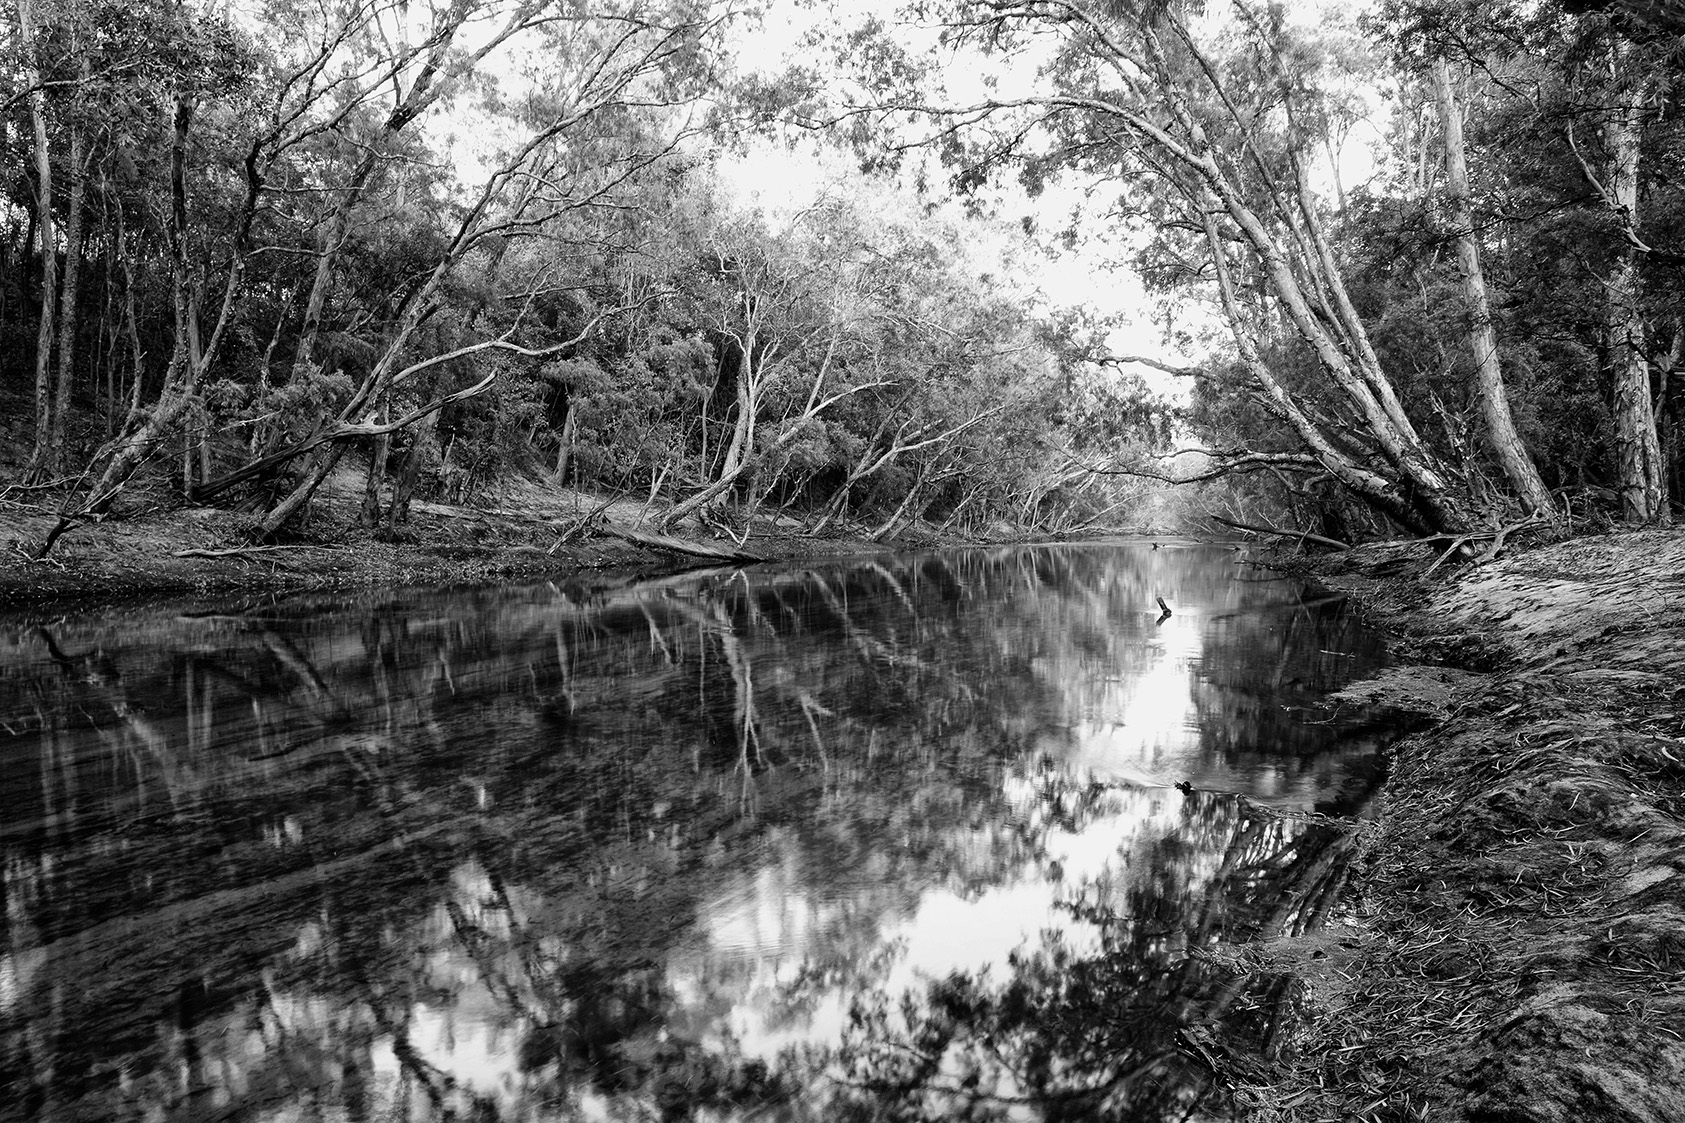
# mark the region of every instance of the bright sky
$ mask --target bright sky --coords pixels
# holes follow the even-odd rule
[[[1051,184],[1034,199],[1010,181],[992,189],[991,205],[998,216],[1010,221],[1028,217],[1047,245],[1075,219],[1080,238],[1074,246],[1057,246],[1048,260],[1023,262],[1052,304],[1093,308],[1097,313],[1121,317],[1108,342],[1115,354],[1144,354],[1177,364],[1192,359],[1167,337],[1137,274],[1126,264],[1142,236],[1120,229],[1085,196],[1084,184],[1072,180]],[[822,5],[775,0],[762,29],[746,37],[739,58],[756,61],[765,73],[813,60],[804,42],[815,33],[839,33],[839,14]],[[940,74],[950,102],[960,104],[989,97],[1026,96],[1036,91],[1040,56],[1031,53],[1008,60],[949,54]],[[1336,182],[1347,191],[1368,179],[1374,170],[1373,146],[1381,139],[1382,99],[1377,91],[1362,95],[1369,115],[1355,124],[1344,141],[1314,174],[1324,195],[1334,196]],[[899,0],[850,0],[839,7],[852,26],[876,17],[894,29],[897,42],[912,52],[935,48],[935,30],[898,17]],[[1311,28],[1353,19],[1367,4],[1351,5],[1332,0],[1291,0],[1288,7],[1300,25]],[[1199,339],[1222,334],[1215,310],[1183,301],[1174,313],[1175,327]],[[762,188],[787,176],[792,187],[813,168],[796,155],[781,161],[756,156],[756,169]],[[1180,397],[1187,392],[1186,383],[1147,367],[1135,368],[1158,391]],[[928,177],[933,184],[945,181],[939,169]],[[1227,9],[1213,4],[1213,12],[1219,15]]]
[[[1118,322],[1108,342],[1115,354],[1146,354],[1174,363],[1192,359],[1169,337],[1153,303],[1128,263],[1142,235],[1122,228],[1104,212],[1107,197],[1086,198],[1083,183],[1071,179],[1051,184],[1033,198],[1007,176],[987,190],[989,207],[1005,223],[1029,222],[1048,251],[1045,256],[1023,256],[1019,278],[1043,293],[1051,306],[1084,307]],[[937,48],[936,30],[898,17],[899,0],[848,0],[836,3],[773,0],[759,28],[738,30],[730,41],[740,66],[772,75],[791,65],[825,66],[808,42],[814,35],[836,36],[871,18],[883,20],[900,46],[917,55]],[[465,98],[434,116],[430,128],[470,186],[485,177],[497,153],[514,141],[505,119],[480,112]],[[1040,56],[1033,53],[1007,59],[950,53],[937,56],[948,102],[964,103],[988,96],[1014,97],[1035,92]],[[736,166],[744,173],[741,186],[769,197],[812,194],[815,180],[837,176],[836,162],[764,145]],[[1357,124],[1335,157],[1341,185],[1348,189],[1366,179],[1374,167],[1370,148],[1380,134],[1377,123],[1382,107],[1379,95],[1366,98],[1372,115]],[[1221,334],[1211,309],[1184,300],[1174,311],[1175,328],[1195,335],[1194,351],[1201,350],[1200,338]],[[530,59],[517,47],[487,62],[486,73],[497,75],[507,97],[517,94]],[[1289,6],[1307,27],[1353,18],[1356,10],[1332,0],[1297,0]],[[1180,395],[1186,384],[1145,367],[1137,369],[1156,390]],[[940,186],[948,176],[927,153],[927,182]],[[1333,194],[1333,169],[1326,161],[1318,176],[1326,194]],[[1071,226],[1079,233],[1073,245],[1060,244],[1058,234]],[[412,22],[428,9],[424,3],[407,10]],[[467,42],[488,32],[478,27],[464,35]]]

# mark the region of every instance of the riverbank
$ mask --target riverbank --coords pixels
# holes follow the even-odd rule
[[[325,489],[305,527],[280,543],[259,542],[252,517],[211,507],[165,508],[120,519],[80,524],[61,536],[46,560],[30,556],[58,521],[49,513],[15,505],[0,509],[0,608],[90,606],[149,597],[261,590],[285,591],[419,584],[479,584],[507,580],[621,581],[721,562],[604,534],[605,518],[620,528],[649,530],[642,503],[623,501],[607,504],[579,492],[548,493],[530,484],[515,484],[475,507],[417,501],[403,526],[372,531],[356,524],[356,495]],[[772,560],[879,552],[898,547],[857,537],[814,537],[790,520],[760,519],[741,543],[724,537],[695,541],[696,547]]]
[[[1431,716],[1432,725],[1400,742],[1375,826],[1364,832],[1351,915],[1322,938],[1251,949],[1255,967],[1296,971],[1305,978],[1305,1011],[1295,1049],[1269,1080],[1235,1089],[1252,1123],[1439,1120],[1497,1123],[1675,1122],[1685,1117],[1685,532],[1644,532],[1568,541],[1455,575],[1419,576],[1427,561],[1362,550],[1318,567],[1321,581],[1355,594],[1390,636],[1401,665],[1363,691],[1368,697]]]

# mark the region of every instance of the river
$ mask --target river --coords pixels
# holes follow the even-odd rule
[[[1216,546],[1119,543],[961,550],[697,573],[646,582],[318,594],[141,607],[24,626],[0,622],[0,1120],[1224,1119],[1229,1104],[1211,1062],[1272,1055],[1297,992],[1292,977],[1239,971],[1223,949],[1315,928],[1338,906],[1353,830],[1381,776],[1386,727],[1324,698],[1380,666],[1382,645],[1340,601]]]

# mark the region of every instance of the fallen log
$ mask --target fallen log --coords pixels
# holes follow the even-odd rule
[[[1247,524],[1207,512],[1207,517],[1221,524],[1236,529],[1256,533],[1296,539],[1302,543],[1307,541],[1341,550],[1351,550],[1351,546],[1344,542],[1307,531],[1285,530],[1264,525]]]
[[[596,528],[599,533],[645,548],[659,550],[712,560],[748,563],[766,561],[765,557],[739,549],[729,549],[666,535],[621,528],[605,521]]]

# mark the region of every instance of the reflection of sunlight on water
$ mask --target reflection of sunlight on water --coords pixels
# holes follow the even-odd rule
[[[1151,660],[1138,670],[1105,676],[1099,689],[1092,693],[1070,733],[1069,745],[1047,749],[1071,768],[1104,781],[1119,781],[1146,786],[1167,786],[1190,775],[1197,768],[1198,724],[1192,693],[1193,671],[1202,649],[1202,625],[1199,617],[1184,610],[1158,626],[1152,642],[1135,648],[1152,652]]]
[[[853,1001],[871,992],[897,996],[957,972],[1002,974],[1011,953],[1053,933],[1075,955],[1095,952],[1102,937],[1099,926],[1060,907],[1097,891],[1112,902],[1155,876],[1147,855],[1158,841],[1184,827],[1183,798],[1169,786],[1198,772],[1198,712],[1192,694],[1203,639],[1199,611],[1185,608],[1118,657],[1128,663],[1097,679],[1093,665],[1054,658],[1036,670],[1069,691],[1071,725],[1034,737],[1039,751],[1001,777],[1002,793],[1014,810],[1013,825],[995,827],[1037,841],[1020,849],[1016,872],[995,871],[994,885],[979,892],[952,870],[944,883],[908,886],[884,866],[885,854],[874,848],[848,868],[806,869],[796,846],[782,844],[775,827],[758,863],[744,869],[698,908],[698,939],[666,957],[666,980],[677,1006],[668,1015],[669,1027],[697,1041],[770,1059],[792,1046],[837,1044]],[[416,1045],[429,1061],[481,1091],[506,1096],[518,1082],[508,1029],[495,1027],[496,1009],[471,1000],[446,1013],[417,1013]],[[466,865],[453,875],[459,902],[493,931],[503,926],[478,907],[488,890],[482,870]],[[1221,864],[1221,853],[1185,855],[1182,875],[1193,893],[1203,892]],[[984,830],[974,840],[982,865],[1001,842]],[[469,965],[434,963],[440,975]]]

